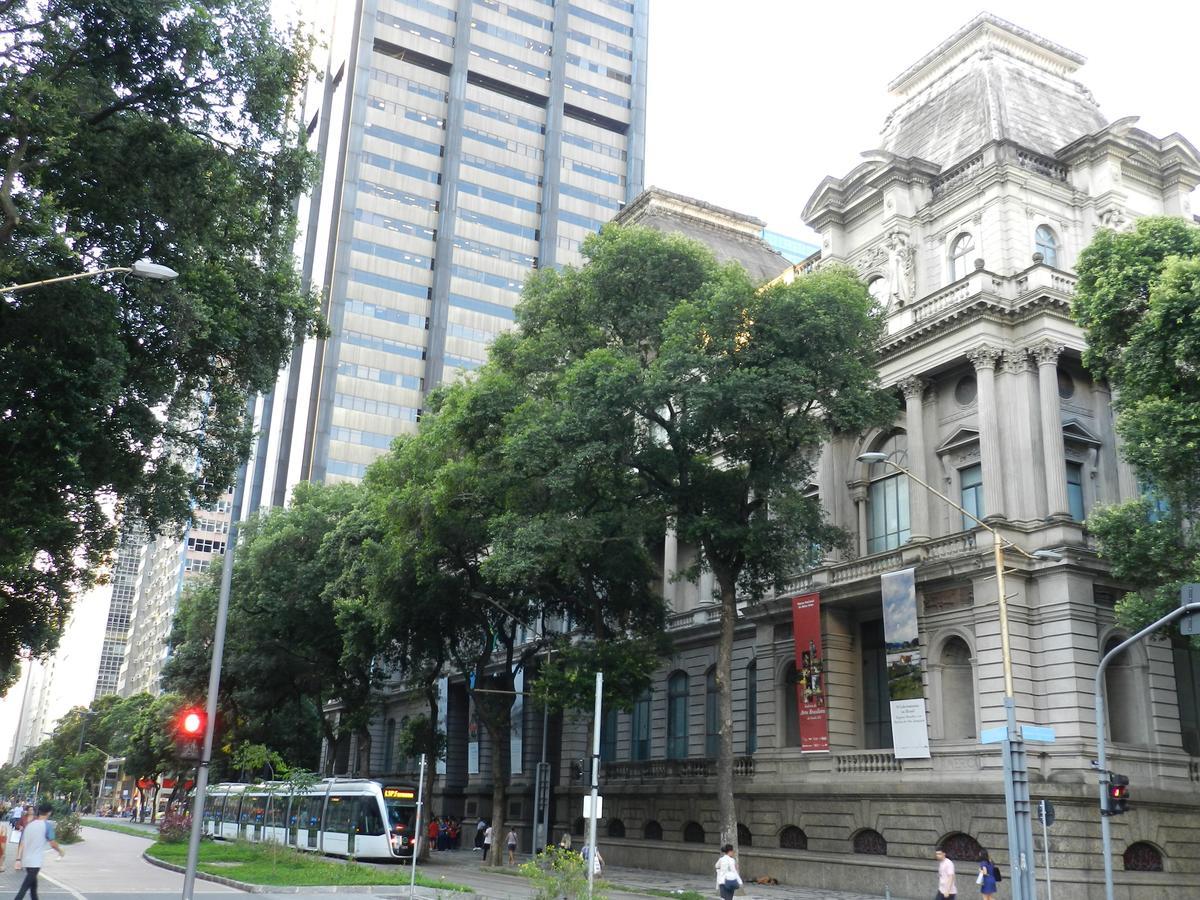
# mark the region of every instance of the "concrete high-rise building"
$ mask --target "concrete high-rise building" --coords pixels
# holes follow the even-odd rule
[[[300,208],[304,283],[322,294],[332,336],[300,345],[275,389],[259,406],[260,441],[250,479],[249,508],[282,504],[297,481],[357,479],[400,433],[412,432],[429,389],[483,363],[491,339],[511,326],[523,280],[533,269],[580,261],[579,245],[643,188],[648,0],[360,0],[336,4],[322,77],[310,85],[304,112],[310,144],[323,162],[319,183]]]
[[[139,523],[134,522],[123,529],[118,545],[111,578],[112,585],[96,680],[94,698],[119,693],[121,668],[127,652],[134,601],[141,578],[144,553],[148,540],[146,529]]]

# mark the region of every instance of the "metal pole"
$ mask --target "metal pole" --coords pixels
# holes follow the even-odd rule
[[[598,780],[602,716],[602,701],[603,675],[598,671],[596,675],[591,778],[591,802],[589,828],[589,852],[587,861],[588,871],[588,896],[589,900],[593,897],[594,877],[598,853],[597,834]]]
[[[1102,844],[1106,900],[1114,900],[1111,836],[1109,817],[1105,814],[1109,777],[1106,753],[1106,726],[1104,688],[1104,675],[1110,661],[1130,646],[1162,627],[1185,615],[1200,613],[1200,603],[1191,603],[1179,607],[1116,646],[1102,656],[1096,671],[1094,685],[1096,729],[1099,775],[1099,792]]]
[[[1043,830],[1043,834],[1046,874],[1047,900],[1052,900],[1052,884],[1050,854],[1048,838],[1048,828],[1045,801],[1040,801],[1041,819]]]
[[[420,847],[420,842],[422,835],[423,789],[426,766],[426,754],[422,753],[420,758],[418,795],[417,800],[417,810],[415,832],[413,838],[409,898],[415,897],[415,884],[417,863]]]
[[[131,273],[132,269],[128,267],[111,267],[100,270],[53,278],[32,282],[4,287],[0,287],[0,294],[18,292],[52,284],[96,277],[107,273],[120,272]]]
[[[212,751],[229,603],[232,572],[248,464],[242,462],[235,481],[230,524],[224,556],[213,642],[206,708],[206,725],[201,756],[198,762],[191,828],[182,896],[183,900],[192,900],[203,821],[203,811]],[[251,417],[253,414],[253,397],[248,402]]]

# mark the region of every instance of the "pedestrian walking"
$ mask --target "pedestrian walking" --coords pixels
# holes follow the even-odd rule
[[[597,848],[593,848],[590,844],[584,844],[580,852],[583,859],[591,865],[594,876],[600,876],[602,872],[604,861]]]
[[[511,827],[505,838],[508,854],[508,864],[513,867],[516,863],[516,852],[518,841],[518,837],[515,828]]]
[[[997,890],[997,883],[1002,880],[999,870],[990,859],[987,850],[981,850],[979,856],[979,873],[975,882],[980,886],[981,895],[988,897],[994,896]]]
[[[431,818],[427,830],[427,838],[430,850],[438,850],[442,849],[439,843],[439,828],[437,818]]]
[[[565,851],[570,851],[572,848],[572,838],[569,832],[564,832],[558,844],[559,848]]]
[[[492,826],[488,825],[485,830],[483,836],[483,861],[486,863],[490,854],[494,831]]]
[[[487,823],[485,819],[480,818],[477,823],[474,841],[474,849],[479,849],[483,848],[483,841],[485,832],[487,828]]]
[[[37,816],[25,827],[20,845],[16,856],[15,869],[20,870],[24,863],[25,877],[14,900],[22,900],[28,891],[31,900],[38,900],[38,876],[42,867],[47,846],[55,848],[61,859],[65,854],[56,841],[53,823],[48,820],[53,807],[48,803],[42,803],[37,808]]]
[[[0,811],[0,872],[5,871],[5,857],[10,831],[10,827],[7,815],[7,810]]]
[[[733,845],[728,843],[721,848],[721,855],[716,862],[715,866],[716,876],[716,886],[720,897],[724,900],[732,900],[736,892],[743,884],[738,868]]]
[[[935,853],[935,858],[938,862],[938,891],[935,900],[954,900],[957,893],[955,877],[955,869],[953,861],[948,858],[943,850],[937,849]]]

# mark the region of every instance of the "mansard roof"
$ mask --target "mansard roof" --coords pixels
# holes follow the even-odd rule
[[[918,157],[944,167],[960,161],[991,142],[1005,140],[1049,156],[1076,139],[1104,128],[1107,123],[1089,90],[1069,76],[1085,61],[1083,57],[988,13],[982,13],[891,82],[890,88],[902,101],[890,115],[881,133],[881,148],[900,157]]]
[[[742,265],[756,284],[766,283],[792,267],[792,263],[768,245],[761,235],[766,224],[761,220],[686,196],[651,186],[636,197],[612,221],[624,225],[637,225],[668,233],[679,234],[698,241],[708,247],[720,262],[736,262]]]

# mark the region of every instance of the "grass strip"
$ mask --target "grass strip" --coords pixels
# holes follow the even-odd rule
[[[86,821],[82,821],[82,826],[130,835],[147,839],[152,841],[156,840],[157,836],[156,832],[150,831],[116,823]]]
[[[335,861],[280,845],[206,840],[201,845],[198,866],[200,871],[252,884],[276,886],[406,885],[410,882],[410,871],[407,866],[377,866]],[[182,866],[187,864],[187,843],[155,843],[147,851],[149,855],[164,862]],[[418,869],[416,883],[420,886],[455,892],[471,892],[471,888],[439,878],[429,878]]]
[[[673,898],[673,900],[707,900],[707,896],[692,890],[679,891],[681,890],[666,890],[651,888],[635,888],[629,887],[623,888],[617,884],[612,887],[617,890],[649,895]]]

